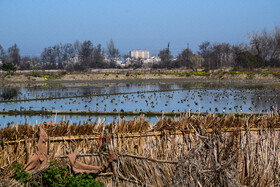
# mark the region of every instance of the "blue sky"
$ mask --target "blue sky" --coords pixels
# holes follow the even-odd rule
[[[107,42],[112,38],[117,48],[123,53],[127,53],[132,49],[149,49],[151,54],[156,53],[161,49],[167,47],[167,43],[170,42],[172,53],[176,54],[186,47],[188,42],[191,49],[196,52],[199,44],[207,40],[211,42],[228,42],[232,44],[238,44],[244,42],[248,42],[247,33],[253,31],[262,31],[264,28],[270,31],[276,26],[280,27],[280,0],[274,0],[170,0],[69,0],[0,0],[0,44],[6,49],[15,43],[19,45],[22,55],[40,55],[44,48],[59,43],[72,43],[77,40],[81,41],[90,40],[96,45],[100,42],[104,48]]]

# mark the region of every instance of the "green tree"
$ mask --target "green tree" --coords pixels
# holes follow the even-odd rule
[[[17,69],[17,68],[13,63],[9,62],[4,62],[2,65],[1,69],[4,71],[6,71],[10,74],[13,74]]]
[[[236,61],[236,65],[237,67],[241,67],[246,68],[252,70],[253,68],[257,68],[264,67],[265,65],[265,60],[261,57],[258,55],[254,55],[247,51],[244,51],[237,55]]]

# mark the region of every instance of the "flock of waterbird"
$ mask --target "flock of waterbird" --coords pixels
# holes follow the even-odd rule
[[[118,89],[114,90],[112,95],[110,95],[110,91],[105,91],[101,88],[93,90],[98,90],[98,96],[94,96],[93,91],[89,91],[91,88],[86,89],[72,88],[57,88],[55,92],[50,87],[47,94],[40,90],[36,92],[31,88],[27,88],[24,93],[17,97],[14,101],[2,103],[0,107],[0,110],[58,110],[81,111],[112,111],[117,112],[130,111],[161,112],[159,111],[172,112],[181,112],[188,110],[195,112],[225,113],[234,112],[269,112],[277,110],[277,104],[280,103],[279,88],[261,87],[253,87],[249,88],[241,87],[232,87],[202,88],[187,88],[183,89],[155,90],[144,91],[143,87],[138,91],[124,93],[125,88],[118,93]],[[91,95],[91,97],[84,93],[88,91]],[[69,97],[59,99],[59,97],[64,97],[67,96]],[[24,99],[24,102],[20,101]]]

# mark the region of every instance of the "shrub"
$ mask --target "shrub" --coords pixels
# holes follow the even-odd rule
[[[266,61],[260,57],[261,56],[251,54],[249,51],[244,51],[246,52],[241,52],[241,53],[237,55],[236,62],[237,67],[250,68],[248,69],[264,67],[266,66]]]
[[[13,74],[17,69],[18,68],[14,65],[12,64],[14,63],[8,62],[4,62],[2,65],[1,69],[4,71],[6,71],[10,74]]]
[[[67,173],[66,172],[66,168],[60,166],[59,167],[57,163],[53,162],[51,162],[51,167],[47,168],[43,173],[43,177],[44,185],[47,186],[61,186],[58,184],[63,184],[65,181]]]
[[[29,75],[29,76],[38,77],[42,77],[42,74],[41,76],[40,72],[33,70]]]
[[[209,76],[210,74],[211,73],[207,72],[201,71],[203,72],[194,72],[194,75],[197,76]]]
[[[78,187],[91,186],[98,187],[102,187],[105,185],[104,184],[100,182],[95,180],[93,176],[89,174],[79,174],[75,176],[68,174],[67,168],[57,162],[50,162],[50,166],[41,173],[41,177],[37,177],[36,176],[35,181],[29,173],[24,170],[20,164],[16,163],[13,168],[15,172],[14,178],[19,181],[26,186],[42,186],[61,187]],[[36,179],[40,179],[40,181],[36,181]],[[38,176],[38,173],[34,174]]]
[[[265,72],[261,72],[261,74],[271,74],[271,72],[269,71],[263,71]]]
[[[181,72],[178,73],[179,76],[182,76],[185,75]]]
[[[104,185],[104,184],[98,181],[96,181],[92,175],[85,173],[81,174],[80,174],[75,177],[68,175],[67,174],[65,186],[76,186],[74,187],[79,186],[88,186],[92,187],[90,186],[97,187],[103,187]]]
[[[41,77],[43,77],[47,79],[48,80],[60,79],[61,78],[67,74],[62,74],[64,75],[60,74],[56,74],[54,75],[41,75]]]
[[[30,181],[30,177],[29,173],[27,173],[21,165],[17,163],[16,162],[13,166],[14,172],[15,170],[14,178],[19,181],[26,186],[27,186]]]

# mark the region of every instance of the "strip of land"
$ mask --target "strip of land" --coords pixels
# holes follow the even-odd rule
[[[7,111],[0,111],[0,115],[26,115],[30,116],[41,115],[57,115],[78,116],[138,116],[143,115],[148,117],[163,116],[182,116],[182,115],[187,113],[190,115],[199,115],[204,116],[210,113],[202,112],[187,112],[189,111],[181,112],[160,112],[138,111],[140,112],[132,111],[79,111],[75,111],[69,110],[71,111],[59,110],[21,110],[23,111],[15,110],[9,110]],[[263,115],[266,113],[253,113],[238,112],[234,113],[231,113],[237,116],[246,116],[255,115],[260,116],[258,115]],[[227,114],[228,113],[214,113],[218,116],[223,116]]]
[[[35,84],[44,83],[56,84],[63,83],[73,83],[96,82],[100,82],[98,83],[107,82],[114,82],[116,83],[121,82],[134,81],[134,82],[167,80],[175,80],[195,82],[256,82],[261,83],[270,82],[280,82],[280,71],[266,71],[264,70],[255,72],[251,72],[229,71],[219,70],[207,72],[203,71],[195,72],[191,72],[187,70],[173,69],[175,70],[146,70],[141,69],[137,70],[102,70],[84,73],[76,73],[68,74],[65,72],[61,73],[60,71],[46,74],[43,74],[47,72],[37,72],[31,71],[23,73],[17,73],[17,72],[13,75],[6,75],[2,73],[1,77],[0,86],[8,86],[17,83]]]

